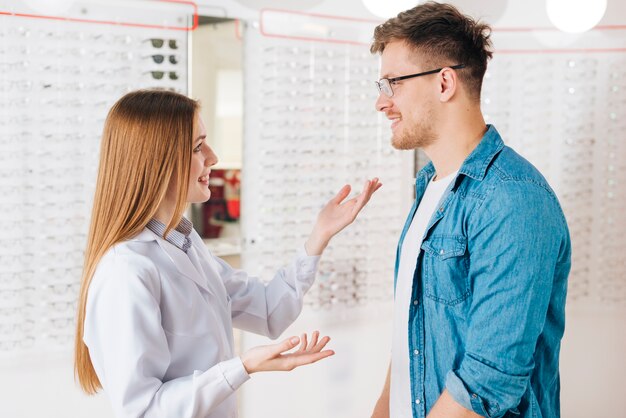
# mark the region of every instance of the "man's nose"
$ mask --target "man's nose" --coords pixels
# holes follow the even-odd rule
[[[384,112],[387,108],[391,106],[391,101],[389,97],[380,91],[377,99],[375,103],[375,107],[377,111]]]

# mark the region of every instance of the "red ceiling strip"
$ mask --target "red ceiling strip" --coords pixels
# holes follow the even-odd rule
[[[145,28],[163,29],[167,30],[192,31],[198,27],[198,7],[196,3],[192,1],[182,0],[153,0],[158,2],[184,4],[193,7],[193,24],[191,27],[185,26],[186,27],[170,26],[156,25],[127,22],[122,22],[103,20],[74,18],[58,16],[52,16],[21,13],[16,13],[8,11],[4,11],[0,10],[0,15],[19,17],[51,20],[72,22],[98,24]]]
[[[261,19],[262,21],[263,14],[267,12],[274,12],[307,16],[312,17],[317,17],[326,19],[330,19],[348,21],[359,22],[374,23],[378,24],[383,23],[383,21],[370,19],[357,18],[342,16],[313,13],[280,9],[269,8],[265,8],[260,10]]]
[[[366,23],[374,23],[379,24],[384,22],[378,20],[364,19],[294,11],[279,9],[266,8],[260,11],[260,31],[263,36],[267,37],[318,42],[360,45],[364,45],[369,46],[369,43],[336,39],[328,39],[309,37],[295,36],[273,33],[267,30],[264,24],[265,14],[273,12],[329,19]],[[626,48],[573,48],[571,49],[498,49],[495,51],[500,54],[549,54],[572,53],[622,53],[626,52]],[[550,31],[559,31],[559,29],[552,27],[494,27],[493,32],[527,32]],[[600,25],[590,29],[594,31],[626,30],[626,25]]]
[[[241,24],[239,19],[235,19],[234,21],[235,37],[237,40],[242,41],[243,39],[241,31]]]
[[[269,32],[265,29],[264,16],[267,13],[275,12],[280,13],[291,14],[328,19],[365,23],[381,23],[380,21],[374,20],[328,15],[286,10],[278,9],[266,8],[260,10],[260,32],[263,36],[267,37],[285,39],[320,42],[336,44],[347,44],[363,46],[369,44],[364,42],[336,39],[328,39],[308,37],[287,35],[278,34]]]

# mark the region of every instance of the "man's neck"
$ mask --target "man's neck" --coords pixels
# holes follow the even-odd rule
[[[423,149],[426,155],[431,159],[436,171],[436,178],[441,179],[458,170],[466,159],[480,142],[487,130],[485,122],[481,114],[478,112],[478,117],[453,119],[455,122],[449,123],[441,127],[438,133],[436,141]]]

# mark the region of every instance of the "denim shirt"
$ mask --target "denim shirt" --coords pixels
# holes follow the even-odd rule
[[[571,254],[571,245],[566,221],[557,198],[545,179],[530,163],[504,144],[495,128],[490,125],[480,143],[464,162],[429,222],[416,262],[409,316],[408,330],[413,417],[426,417],[445,388],[464,407],[486,417],[535,417],[554,418],[560,416],[559,350],[565,323],[565,301]],[[416,200],[408,217],[398,245],[395,276],[397,281],[398,262],[403,241],[417,207],[429,181],[435,173],[434,166],[430,163],[420,171],[416,180]]]

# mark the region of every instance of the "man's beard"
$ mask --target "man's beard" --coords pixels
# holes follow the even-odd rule
[[[428,122],[419,122],[410,127],[404,129],[397,135],[392,135],[391,143],[393,147],[399,150],[408,150],[425,147],[432,144],[437,139],[433,128],[434,122],[432,119],[432,115],[428,115],[425,119]]]

